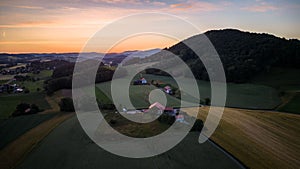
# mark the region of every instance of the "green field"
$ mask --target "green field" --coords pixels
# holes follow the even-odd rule
[[[53,71],[51,70],[44,70],[39,73],[40,74],[35,74],[31,73],[27,74],[29,76],[36,79],[36,81],[30,81],[26,80],[28,81],[15,82],[22,87],[24,87],[30,91],[31,92],[38,92],[37,90],[39,87],[40,91],[42,91],[44,87],[44,80],[45,80],[51,77]]]
[[[234,107],[256,109],[273,109],[277,107],[281,102],[278,91],[273,88],[264,85],[246,84],[232,84],[228,83],[227,86],[227,96],[226,107]],[[150,91],[156,89],[154,86],[133,86],[133,84],[130,88],[130,97],[132,102],[136,108],[146,108],[149,104],[147,99]],[[198,80],[197,82],[200,93],[200,97],[203,101],[203,99],[211,97],[210,93],[211,91],[210,87],[210,83],[206,81],[202,81]],[[159,80],[165,83],[171,84],[173,86],[177,86],[176,82],[170,77],[166,76],[161,76],[145,74],[143,75],[148,81],[155,80]],[[97,88],[102,90],[104,94],[111,98],[110,93],[110,82],[96,84]],[[180,101],[180,100],[169,95],[167,95],[168,101],[168,106],[178,106]],[[186,77],[185,81],[187,86],[191,85],[192,81]],[[104,97],[100,94],[98,93],[97,97]],[[120,95],[125,92],[119,91]],[[121,95],[119,96],[124,98],[126,97]]]
[[[284,107],[279,108],[279,111],[288,112],[293,113],[300,114],[300,93],[297,93],[288,103],[283,106]]]
[[[35,127],[45,121],[55,116],[56,114],[54,113],[50,113],[52,114],[38,114],[23,116],[12,118],[7,119],[0,122],[0,149],[4,147],[5,145],[14,140],[29,130]]]
[[[218,148],[209,142],[202,144],[197,143],[199,134],[195,132],[191,133],[181,142],[172,149],[160,155],[153,157],[137,159],[132,158],[132,159],[115,155],[110,153],[96,145],[83,131],[76,117],[74,117],[64,122],[50,133],[29,155],[16,169],[41,168],[45,169],[62,168],[66,169],[77,168],[93,169],[91,168],[116,169],[120,168],[129,169],[137,168],[150,169],[166,168],[183,169],[204,168],[208,169],[219,168],[231,168],[229,169],[242,168],[234,161]]]
[[[38,92],[43,90],[44,81],[42,80],[38,80],[40,81],[34,81],[36,82],[30,81],[18,82],[16,83],[22,87],[24,87],[30,91],[30,93]],[[41,90],[37,91],[38,87],[39,89]]]
[[[109,122],[113,120],[117,122],[111,126],[120,133],[124,135],[126,135],[130,137],[141,138],[145,138],[154,136],[159,134],[163,132],[168,129],[170,125],[163,123],[162,123],[157,120],[147,123],[136,123],[129,120],[124,117],[120,114],[110,111],[102,111],[105,115],[104,117],[107,122]],[[140,116],[140,118],[148,118],[146,117],[150,115],[148,114],[136,114],[131,116]]]
[[[110,98],[103,92],[102,93],[102,89],[101,91],[98,87],[95,87],[95,91],[96,97],[99,102],[103,104],[111,104],[112,102]]]
[[[0,85],[7,83],[9,80],[0,80]]]
[[[135,108],[140,109],[144,108],[148,108],[150,104],[148,100],[149,100],[149,94],[152,90],[157,89],[155,86],[149,85],[131,85],[129,90],[131,102]],[[112,98],[111,93],[110,82],[106,82],[102,83],[96,84],[96,93],[97,99],[104,100],[104,102],[112,103],[111,102]],[[181,101],[176,98],[169,95],[166,95],[167,99],[167,106],[173,107],[177,107],[180,106],[180,102]],[[119,93],[118,97],[120,98],[118,99],[122,99],[126,98],[124,94],[125,94],[122,90],[121,86],[117,88],[115,92]],[[130,109],[135,109],[133,108],[127,108]],[[121,84],[123,83],[119,83],[117,84]]]
[[[300,69],[282,68],[273,68],[268,72],[263,73],[252,79],[251,80],[252,83],[256,84],[260,84],[270,86],[275,88],[281,91],[298,90],[300,90],[300,78],[296,78],[300,75]]]
[[[45,99],[45,94],[43,93],[29,93],[27,94],[16,94],[6,95],[0,96],[0,118],[6,118],[10,116],[15,109],[18,104],[23,102],[31,104],[36,104],[41,109],[49,109],[50,107],[48,103]]]
[[[298,77],[300,73],[300,69],[282,68],[272,68],[269,72],[265,72],[252,79],[251,82],[255,84],[260,84],[272,87],[276,89],[281,95],[282,104],[276,110],[280,111],[299,114],[300,112],[300,106],[299,108],[300,102],[299,96],[300,86],[300,78],[296,78]]]
[[[281,103],[278,91],[277,92],[274,88],[262,85],[248,84],[237,84],[227,83],[227,96],[226,107],[234,107],[254,109],[273,109]],[[211,94],[210,83],[206,81],[197,80],[198,86],[200,93],[200,99],[210,98]],[[144,77],[148,80],[160,80],[167,83],[174,85],[174,81],[171,77],[165,76],[161,76],[145,74]],[[187,78],[183,80],[186,81],[186,86],[191,84],[190,80]],[[215,85],[219,88],[218,84]]]
[[[27,75],[31,77],[40,78],[38,79],[44,80],[52,76],[53,71],[51,70],[43,70],[42,72],[41,70],[39,74],[28,73]]]

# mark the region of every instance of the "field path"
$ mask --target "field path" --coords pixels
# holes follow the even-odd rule
[[[149,169],[168,168],[183,169],[185,168],[190,169],[207,168],[205,169],[222,168],[240,168],[236,162],[228,157],[225,153],[208,142],[201,144],[198,143],[198,139],[199,133],[190,133],[183,141],[170,151],[155,157],[140,159],[130,159],[114,155],[97,146],[83,131],[76,117],[73,117],[63,123],[52,132],[42,141],[38,147],[34,149],[31,153],[19,167],[16,168],[21,169],[47,169],[60,168],[69,169],[74,168],[78,169],[82,168],[87,169],[99,168],[108,169],[116,169],[120,168],[127,169]]]

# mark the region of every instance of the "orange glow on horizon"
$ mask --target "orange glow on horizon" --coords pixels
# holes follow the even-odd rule
[[[148,35],[142,35],[131,37],[127,39],[120,42],[111,48],[108,53],[118,53],[126,51],[135,50],[146,50],[151,49],[158,48],[162,49],[166,47],[169,47],[177,43],[178,43],[178,41],[174,39],[169,38],[164,36],[154,35],[146,34]]]
[[[45,42],[41,41],[31,42],[0,42],[1,47],[0,48],[0,53],[10,53],[14,54],[19,53],[73,53],[71,52],[77,53],[81,52],[81,51],[84,46],[86,41],[79,41],[71,43],[67,41],[61,42],[60,41],[54,42]],[[161,36],[155,35],[138,35],[140,36],[135,36],[122,41],[114,46],[109,50],[109,53],[118,53],[131,50],[145,50],[157,48],[162,48],[169,47],[179,42],[173,39]],[[97,51],[88,51],[91,52],[106,52],[99,50]]]

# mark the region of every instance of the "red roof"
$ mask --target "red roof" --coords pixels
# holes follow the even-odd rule
[[[173,111],[173,108],[169,107],[167,107],[163,110],[168,111]]]
[[[164,89],[168,90],[172,88],[170,86],[166,86],[165,85]]]
[[[152,108],[156,107],[161,110],[164,110],[165,108],[166,107],[157,102],[156,102],[149,106],[149,109],[153,109]]]

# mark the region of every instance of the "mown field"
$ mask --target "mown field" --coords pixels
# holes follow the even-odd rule
[[[284,113],[259,110],[249,110],[243,109],[225,108],[223,115],[218,127],[211,138],[214,141],[227,151],[244,163],[248,168],[299,168],[300,164],[299,158],[300,154],[300,117],[299,115]],[[205,121],[209,107],[201,107],[198,118],[199,118]],[[197,113],[195,108],[188,108],[183,110],[191,114]]]

